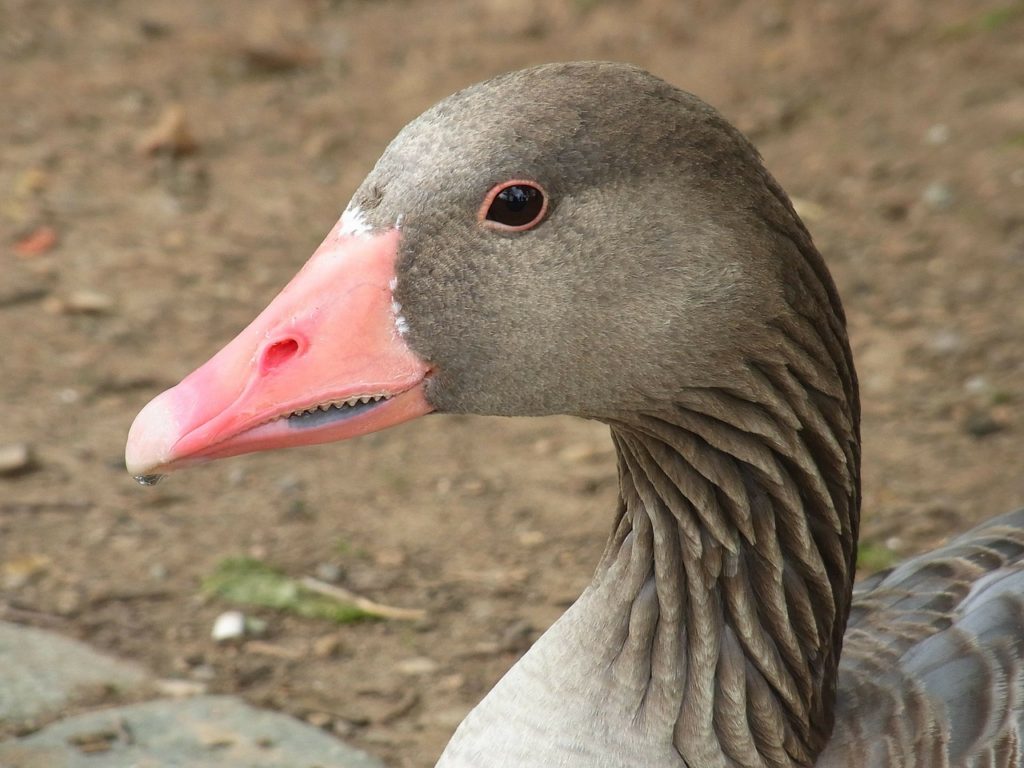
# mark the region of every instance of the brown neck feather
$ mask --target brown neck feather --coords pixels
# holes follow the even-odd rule
[[[650,688],[679,706],[674,745],[689,766],[723,755],[741,765],[764,764],[778,768],[811,765],[831,734],[837,668],[854,577],[859,505],[859,451],[855,384],[845,340],[830,345],[815,326],[796,313],[775,329],[786,364],[749,363],[747,378],[731,389],[683,390],[672,405],[610,421],[619,459],[620,497],[618,520],[598,574],[628,555],[632,573],[653,580],[656,610],[646,610],[652,671]]]

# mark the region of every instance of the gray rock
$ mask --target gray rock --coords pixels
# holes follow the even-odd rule
[[[0,621],[0,726],[29,722],[50,717],[69,707],[80,707],[109,697],[111,692],[126,694],[142,692],[148,688],[151,679],[144,671],[135,665],[110,658],[95,651],[80,642],[49,632]]]
[[[27,737],[0,744],[0,766],[14,768],[173,768],[382,768],[382,764],[364,753],[347,746],[326,733],[285,715],[254,708],[232,697],[206,696],[183,700],[153,702],[97,711],[63,720]]]

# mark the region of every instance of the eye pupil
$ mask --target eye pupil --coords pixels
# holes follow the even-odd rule
[[[494,196],[486,214],[486,219],[513,228],[525,228],[539,220],[545,209],[545,201],[543,192],[537,187],[527,184],[510,184],[502,189]]]

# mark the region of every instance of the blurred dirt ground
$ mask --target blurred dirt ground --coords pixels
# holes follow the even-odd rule
[[[441,96],[493,73],[551,60],[597,58],[634,61],[715,104],[753,138],[813,230],[845,297],[862,382],[865,471],[864,535],[871,564],[883,564],[1024,501],[1024,2],[956,0],[693,2],[602,0],[437,0],[60,2],[0,0],[0,444],[25,443],[35,451],[31,464],[0,477],[0,617],[55,629],[177,677],[299,715],[400,766],[430,766],[462,716],[585,585],[610,524],[615,485],[611,447],[599,425],[563,419],[511,421],[434,417],[351,443],[227,461],[171,478],[154,490],[137,487],[122,469],[125,431],[143,402],[199,364],[249,321],[310,254],[388,141],[403,124]],[[296,577],[318,573],[376,601],[427,611],[423,623],[368,622],[339,626],[252,608],[268,625],[259,642],[224,646],[210,640],[211,623],[229,605],[203,594],[200,584],[228,557],[253,556]]]

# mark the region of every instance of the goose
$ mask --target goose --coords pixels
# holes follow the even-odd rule
[[[750,143],[708,104],[634,66],[603,62],[549,64],[496,77],[449,96],[406,126],[390,144],[312,258],[252,324],[204,365],[141,410],[127,437],[126,468],[143,483],[184,467],[243,453],[347,439],[434,412],[511,416],[569,414],[606,423],[617,454],[619,490],[609,538],[590,586],[464,719],[439,759],[442,768],[795,768],[1006,767],[1022,765],[1024,710],[1024,510],[997,517],[939,548],[854,585],[860,499],[859,392],[840,297],[808,231]]]

